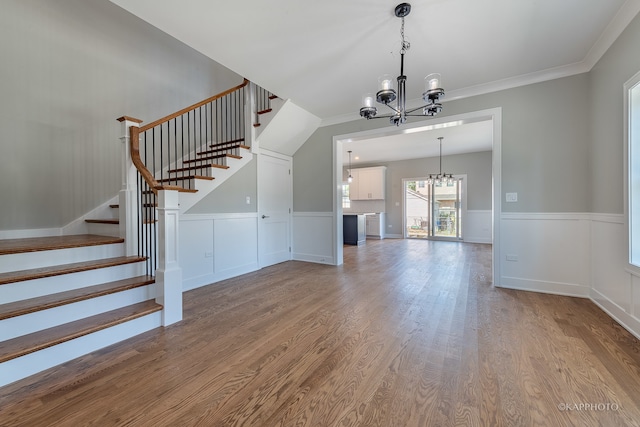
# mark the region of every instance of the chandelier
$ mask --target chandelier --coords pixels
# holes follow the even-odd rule
[[[427,185],[435,184],[440,185],[444,183],[448,185],[453,185],[454,179],[453,175],[451,174],[442,173],[442,141],[443,137],[438,137],[440,148],[439,163],[440,165],[438,174],[429,174],[429,178],[427,180]]]
[[[404,19],[410,12],[412,6],[408,3],[401,3],[395,7],[395,16],[401,18],[401,36],[402,40],[401,47],[400,75],[397,77],[398,93],[394,90],[391,75],[385,74],[379,78],[379,89],[375,96],[376,101],[389,107],[393,112],[387,115],[377,116],[377,109],[374,105],[374,98],[372,94],[365,94],[362,99],[362,107],[359,114],[366,119],[379,118],[389,118],[391,124],[398,126],[406,122],[406,118],[412,116],[434,116],[442,110],[442,106],[439,102],[444,95],[444,91],[441,87],[440,74],[434,73],[427,75],[424,80],[425,88],[421,98],[427,103],[423,106],[406,110],[406,96],[405,87],[407,78],[404,74],[404,56],[410,47],[410,43],[405,40],[404,31]],[[392,104],[397,99],[396,104]]]

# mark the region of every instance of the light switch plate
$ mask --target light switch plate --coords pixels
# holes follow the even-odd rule
[[[518,200],[518,194],[517,192],[513,192],[511,193],[506,193],[506,202],[517,202]]]

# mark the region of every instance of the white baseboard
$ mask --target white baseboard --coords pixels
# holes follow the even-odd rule
[[[628,313],[616,304],[611,301],[606,297],[595,289],[591,289],[591,300],[606,313],[637,338],[640,339],[640,320],[639,320]]]
[[[465,236],[462,240],[466,243],[472,243],[487,244],[491,244],[493,243],[491,238],[481,237],[467,237]]]
[[[312,254],[296,253],[292,253],[292,260],[317,263],[335,265],[335,259],[331,256],[325,256]]]
[[[405,237],[401,234],[397,234],[387,233],[385,235],[385,239],[402,239]]]
[[[209,274],[188,279],[183,281],[183,292],[209,285],[228,279],[259,270],[259,267],[257,263],[254,263],[222,271],[216,274]]]
[[[559,295],[585,298],[589,298],[590,293],[590,289],[588,286],[577,284],[552,282],[502,276],[497,287],[520,290]]]

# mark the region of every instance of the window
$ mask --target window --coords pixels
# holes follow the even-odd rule
[[[628,192],[627,194],[628,200],[629,251],[629,263],[636,267],[640,267],[640,73],[637,73],[630,81],[625,84],[625,93],[627,112],[625,119],[626,123],[627,149],[628,157],[627,162],[628,174],[627,178]]]
[[[346,209],[350,208],[349,184],[344,184],[343,182],[342,189],[342,209]]]

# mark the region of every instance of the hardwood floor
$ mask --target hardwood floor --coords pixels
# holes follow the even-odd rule
[[[0,426],[193,426],[441,426],[640,426],[640,346],[637,340],[588,300],[493,288],[491,284],[491,248],[487,245],[401,240],[368,241],[364,247],[345,247],[345,265],[337,267],[291,261],[184,294],[185,320],[168,328],[155,330],[0,389]]]

